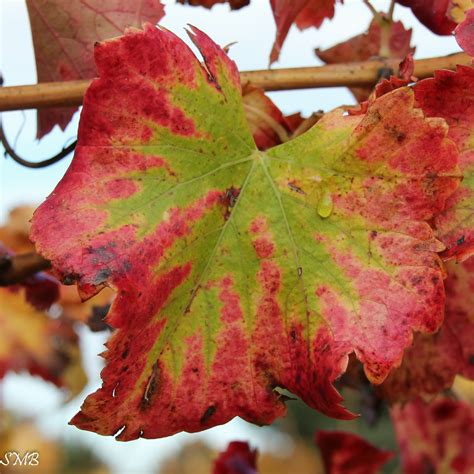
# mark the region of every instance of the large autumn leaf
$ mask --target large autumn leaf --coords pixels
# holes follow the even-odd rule
[[[336,0],[270,0],[272,10],[276,25],[276,37],[270,55],[270,64],[278,60],[282,46],[291,27],[294,23],[301,29],[305,29],[313,26],[318,28],[326,18],[330,19],[334,16]]]
[[[323,61],[328,64],[335,64],[347,62],[365,61],[375,57],[382,57],[399,59],[401,60],[409,54],[414,52],[415,48],[410,48],[412,29],[406,30],[401,22],[394,22],[387,19],[381,14],[376,14],[372,20],[366,33],[355,36],[326,50],[315,50],[317,56]],[[367,99],[372,91],[373,87],[356,87],[351,89],[354,95],[359,102]]]
[[[459,164],[464,176],[461,185],[448,201],[446,210],[436,217],[435,222],[438,238],[445,244],[447,248],[443,255],[447,259],[454,257],[463,260],[474,254],[474,68],[467,66],[458,65],[456,71],[441,70],[436,72],[434,78],[426,79],[417,83],[414,88],[417,103],[428,117],[443,117],[449,125],[448,136],[458,145],[460,152]]]
[[[169,31],[147,26],[144,32],[132,32],[96,46],[96,60],[100,74],[86,93],[75,157],[65,177],[34,216],[31,235],[42,255],[51,260],[60,277],[77,281],[84,295],[91,295],[107,284],[118,291],[106,321],[117,329],[108,344],[102,388],[88,398],[73,423],[82,428],[110,435],[119,432],[119,440],[165,436],[182,430],[198,431],[238,417],[263,425],[286,411],[283,399],[275,388],[283,386],[312,406],[335,418],[351,417],[339,404],[341,398],[331,384],[346,368],[348,353],[355,351],[372,382],[380,383],[398,362],[414,331],[435,331],[443,319],[444,291],[437,243],[426,220],[439,211],[458,184],[457,147],[446,137],[447,127],[442,119],[425,119],[421,111],[413,107],[413,91],[404,87],[373,101],[366,116],[345,116],[343,110],[335,110],[298,138],[263,153],[257,150],[247,127],[236,66],[204,33],[194,30],[192,37],[206,61],[203,67],[187,46]]]
[[[164,9],[159,0],[87,0],[75,1],[53,0],[26,0],[30,20],[35,56],[38,82],[48,82],[84,79],[97,76],[93,56],[94,42],[121,35],[128,26],[140,27],[144,21],[157,22],[164,16]],[[72,107],[44,109],[38,112],[38,123],[37,135],[40,139],[57,124],[64,130],[78,108]]]
[[[472,448],[474,444],[474,408],[467,403],[447,398],[440,398],[427,405],[419,399],[403,405],[392,408],[391,413],[400,448],[404,472],[409,473],[442,473],[471,474],[474,470],[474,452]]]

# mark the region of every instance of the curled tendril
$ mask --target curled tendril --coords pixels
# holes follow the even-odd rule
[[[0,122],[0,141],[5,149],[4,155],[10,157],[17,163],[23,166],[30,168],[43,168],[51,165],[55,163],[68,156],[75,148],[78,140],[76,140],[66,147],[65,147],[58,153],[52,157],[38,162],[32,162],[25,159],[19,156],[12,147],[8,141],[3,128],[1,121]]]

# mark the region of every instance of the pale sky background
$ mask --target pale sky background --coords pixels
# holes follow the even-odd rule
[[[26,375],[8,375],[0,387],[5,407],[33,416],[46,434],[88,445],[119,474],[132,472],[149,473],[156,467],[159,460],[167,457],[185,443],[193,442],[203,437],[223,449],[230,440],[245,439],[262,451],[272,449],[280,452],[291,449],[291,440],[266,428],[257,428],[239,419],[201,434],[180,434],[167,439],[145,440],[123,443],[69,426],[67,422],[77,411],[85,396],[100,387],[101,359],[95,355],[103,350],[104,335],[91,333],[86,329],[82,329],[85,362],[91,381],[82,394],[65,406],[58,390],[46,383]],[[237,41],[229,52],[241,70],[264,69],[268,64],[268,56],[274,39],[275,27],[268,0],[252,0],[250,6],[231,13],[227,5],[216,5],[211,11],[198,7],[186,7],[164,0],[167,8],[162,24],[190,43],[183,29],[188,22],[205,31],[219,44],[224,45]],[[274,67],[312,66],[320,64],[313,51],[315,47],[325,48],[365,31],[371,19],[371,14],[361,0],[345,0],[344,5],[338,4],[335,17],[332,21],[326,20],[319,30],[312,28],[301,32],[293,26],[283,47],[280,60]],[[0,69],[6,86],[36,83],[36,75],[33,50],[26,8],[24,0],[0,0]],[[53,189],[69,165],[71,157],[42,170],[27,169],[3,157],[3,150],[0,145],[0,223],[4,220],[10,208],[19,204],[39,204]],[[36,139],[36,111],[4,113],[2,119],[10,143],[16,142],[16,150],[22,157],[36,161],[50,157],[76,137],[79,113],[63,133],[57,127],[38,143]],[[343,104],[354,103],[351,94],[343,87],[271,93],[271,97],[286,114],[300,111],[307,115],[318,109],[329,110]],[[453,37],[440,37],[433,34],[418,22],[408,9],[396,5],[395,18],[403,21],[405,27],[413,27],[412,45],[418,46],[415,57],[421,58],[443,55],[459,51],[459,47]],[[378,10],[386,11],[390,1],[374,0],[373,4]]]

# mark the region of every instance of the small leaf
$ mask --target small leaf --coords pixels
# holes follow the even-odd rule
[[[328,114],[302,136],[263,153],[257,150],[246,124],[238,71],[222,50],[197,29],[192,37],[206,61],[203,67],[183,42],[171,33],[148,25],[143,32],[133,32],[96,46],[96,59],[101,76],[86,93],[75,157],[67,173],[48,200],[35,213],[31,235],[41,253],[52,262],[58,275],[77,281],[83,293],[90,295],[107,285],[118,291],[106,321],[117,329],[108,344],[103,388],[88,397],[73,424],[109,436],[120,431],[119,440],[167,436],[182,430],[199,431],[238,417],[263,425],[284,414],[285,404],[274,389],[281,386],[331,417],[350,418],[332,384],[346,368],[348,354],[355,350],[372,382],[381,383],[411,341],[412,331],[433,332],[441,325],[444,308],[443,272],[436,252],[440,247],[427,223],[458,186],[457,151],[441,119],[425,119],[420,110],[413,108],[414,96],[409,88],[401,88],[374,101],[366,116],[349,117],[341,109]],[[328,192],[332,198],[332,213],[323,219],[317,208]]]
[[[277,29],[275,42],[274,42],[270,56],[270,64],[278,60],[281,48],[292,25],[294,23],[302,30],[310,27],[314,27],[318,28],[326,18],[330,19],[334,16],[336,0],[270,0],[270,2]]]
[[[324,463],[326,474],[376,474],[385,463],[393,457],[393,453],[381,450],[357,435],[348,432],[340,431],[318,431],[315,437],[316,443],[321,451]]]
[[[230,443],[225,451],[220,454],[214,463],[213,474],[257,474],[256,464],[257,450],[252,450],[247,442],[235,441]]]
[[[399,405],[392,408],[391,413],[397,438],[400,448],[404,472],[409,473],[446,473],[469,474],[474,472],[474,451],[472,447],[474,443],[474,410],[472,406],[466,403],[446,398],[440,398],[427,405],[420,400],[409,402],[403,406]]]
[[[157,22],[164,16],[164,9],[159,0],[94,0],[80,1],[48,0],[26,0],[31,26],[35,55],[38,82],[69,81],[96,77],[96,70],[93,58],[94,42],[121,35],[128,26],[140,27],[144,21]],[[62,107],[38,111],[38,126],[37,135],[39,139],[46,135],[57,123],[63,131],[78,108],[68,108]]]
[[[456,23],[451,19],[449,14],[454,2],[451,0],[395,0],[400,4],[410,8],[419,21],[433,32],[439,35],[450,35],[456,26]]]
[[[366,61],[375,57],[397,58],[401,60],[409,54],[414,52],[415,48],[410,48],[412,29],[406,30],[401,22],[392,22],[388,20],[381,14],[377,14],[370,24],[367,32],[356,36],[348,40],[334,46],[326,50],[315,49],[316,55],[323,61],[328,64],[333,64],[362,61]],[[358,101],[361,102],[368,99],[373,87],[354,87],[350,89]]]
[[[441,117],[446,120],[449,125],[448,135],[457,145],[460,151],[459,164],[464,177],[460,187],[449,199],[445,210],[434,218],[438,237],[447,247],[443,255],[447,259],[455,257],[459,260],[463,260],[474,254],[474,68],[467,66],[458,65],[456,71],[441,70],[436,72],[435,77],[418,82],[414,87],[415,95],[418,106],[422,108],[425,114],[430,117]]]

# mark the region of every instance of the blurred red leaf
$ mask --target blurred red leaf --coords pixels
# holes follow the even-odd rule
[[[225,451],[220,454],[218,458],[214,462],[213,474],[257,474],[256,464],[257,450],[255,449],[252,450],[247,442],[235,441],[230,443]]]
[[[381,450],[360,437],[352,433],[340,431],[317,431],[315,438],[316,442],[321,451],[325,467],[326,474],[374,474],[378,472],[382,465],[393,457],[393,453]]]
[[[25,370],[34,375],[38,375],[44,379],[53,383],[59,387],[65,387],[73,397],[82,390],[86,382],[86,377],[82,367],[77,335],[71,323],[50,318],[48,314],[35,308],[26,301],[25,289],[19,286],[0,288],[0,379],[9,371],[21,372]]]
[[[404,472],[409,473],[429,473],[472,474],[474,470],[474,408],[467,403],[447,398],[439,398],[427,405],[419,399],[392,408],[391,413],[397,438],[400,448]]]
[[[24,291],[26,301],[39,310],[46,310],[59,299],[59,282],[51,276],[43,272],[39,272],[23,280],[21,283],[9,286],[12,290],[17,291],[21,288],[25,290]],[[6,258],[8,263],[8,259],[14,255],[4,244],[1,240],[0,242],[0,259]]]

